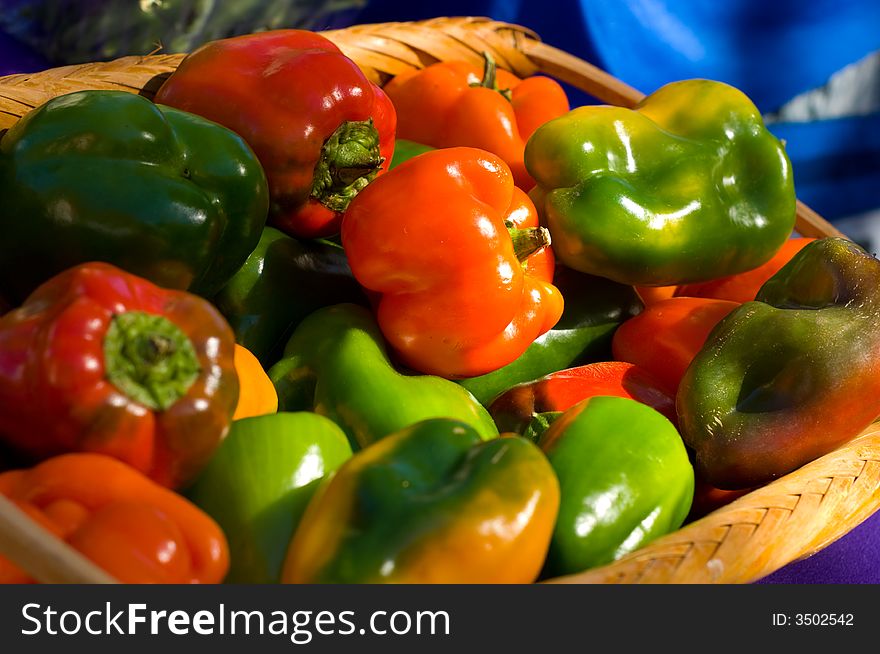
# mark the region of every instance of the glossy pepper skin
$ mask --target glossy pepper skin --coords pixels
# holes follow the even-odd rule
[[[615,359],[638,365],[652,374],[662,389],[674,398],[683,375],[717,324],[741,304],[735,302],[708,298],[674,297],[649,305],[641,314],[626,322],[615,332],[612,341],[612,348]]]
[[[228,321],[235,334],[236,342],[250,350],[264,367],[269,367],[280,359],[285,345],[296,326],[311,313],[319,308],[341,303],[369,304],[362,289],[352,275],[345,253],[340,246],[326,240],[296,240],[271,227],[266,227],[257,245],[243,265],[211,300]]]
[[[762,285],[785,266],[798,252],[815,239],[813,238],[798,237],[787,240],[776,254],[768,262],[757,268],[740,274],[696,284],[690,284],[677,287],[674,292],[675,297],[701,297],[725,300],[742,303],[754,300]]]
[[[244,418],[276,413],[278,406],[278,398],[274,386],[260,363],[251,352],[239,344],[234,345],[234,364],[239,383],[239,395],[235,410],[232,417],[233,422]]]
[[[552,373],[584,364],[611,359],[611,342],[616,329],[623,323],[642,311],[643,305],[633,288],[599,277],[578,272],[558,265],[552,282],[564,299],[564,309],[561,317],[554,327],[539,337],[513,362],[499,369],[484,375],[458,380],[460,384],[468,390],[486,407],[499,395],[517,384],[531,381]]]
[[[538,184],[532,195],[551,232],[555,254],[566,266],[633,285],[662,286],[698,282],[743,272],[769,261],[790,235],[794,225],[796,201],[791,166],[782,144],[765,128],[759,111],[743,93],[725,84],[708,80],[689,80],[667,84],[643,100],[634,110],[609,106],[583,106],[540,127],[527,143],[524,162]]]
[[[213,520],[183,497],[155,483],[122,462],[102,454],[74,453],[50,458],[29,469],[0,473],[0,493],[10,499],[31,518],[76,549],[122,583],[156,583],[167,584],[220,583],[226,573],[229,563],[227,542],[221,529]],[[34,580],[0,554],[0,583],[26,583]]]
[[[523,160],[524,144],[540,125],[569,111],[568,98],[560,85],[550,77],[538,76],[522,79],[505,70],[498,70],[491,56],[486,55],[484,67],[461,61],[438,62],[425,68],[394,76],[384,87],[397,112],[397,134],[399,138],[442,148],[468,146],[492,152],[502,158],[510,168],[517,186],[527,191],[534,186],[534,181],[526,170]]]
[[[188,56],[157,92],[156,101],[197,114],[233,129],[250,144],[266,171],[271,199],[270,223],[295,237],[314,238],[338,233],[341,216],[352,197],[384,170],[393,153],[396,120],[394,108],[382,90],[366,78],[356,64],[341,53],[337,46],[318,33],[301,30],[275,30],[208,42]]]
[[[487,411],[464,389],[453,382],[439,377],[403,374],[393,365],[378,326],[368,310],[360,306],[343,304],[318,310],[301,323],[289,341],[282,359],[268,371],[278,392],[280,409],[284,411],[315,411],[333,420],[345,431],[355,449],[364,447],[414,423],[433,417],[451,417],[471,425],[483,439],[495,438],[498,433]]]
[[[365,288],[379,295],[376,308],[380,329],[401,360],[411,369],[452,379],[484,374],[513,362],[536,338],[554,326],[563,311],[563,299],[551,282],[555,261],[530,199],[514,185],[508,166],[495,155],[471,148],[448,148],[422,154],[371,183],[350,205],[343,222],[342,239],[354,276]],[[519,243],[523,264],[519,261],[510,228],[520,235],[530,237]]]
[[[229,434],[187,494],[194,503],[214,519],[228,536],[231,565],[225,583],[278,583],[288,544],[308,504],[322,479],[334,471],[351,456],[351,448],[343,431],[330,420],[312,412],[267,414],[234,422]]]
[[[244,262],[257,243],[268,212],[268,192],[265,176],[254,153],[239,136],[220,126],[193,115],[153,103],[139,95],[118,91],[83,91],[54,98],[28,114],[7,132],[0,143],[0,191],[5,199],[0,207],[0,294],[17,305],[42,282],[72,266],[96,260],[109,262],[160,285],[208,296],[218,290]]]
[[[616,397],[592,397],[577,404],[564,413],[543,434],[540,443],[559,479],[561,497],[559,514],[547,559],[546,572],[551,576],[569,574],[608,563],[679,527],[689,512],[693,495],[694,473],[684,445],[674,426],[657,411],[635,400]]]
[[[807,245],[787,265],[763,285],[754,302],[743,304],[716,327],[684,376],[676,399],[684,440],[695,451],[698,474],[713,485],[726,490],[756,486],[787,473],[828,452],[857,435],[880,414],[880,262],[857,245],[841,238],[826,238]]]
[[[629,363],[614,361],[605,361],[555,372],[534,381],[514,386],[495,399],[488,408],[500,432],[514,432],[536,441],[547,427],[562,413],[583,400],[597,396],[611,396],[629,398],[650,406],[672,421],[676,421],[675,408],[675,397],[663,391],[654,376],[646,370]]]
[[[558,483],[542,451],[526,440],[514,437],[481,442],[481,436],[465,423],[443,418],[416,423],[361,451],[343,464],[329,482],[320,486],[291,541],[281,579],[288,583],[530,583],[537,577],[546,554],[559,503]]]
[[[40,286],[21,307],[0,318],[0,439],[30,457],[41,458],[72,451],[98,452],[118,458],[165,486],[180,487],[201,469],[225,435],[238,398],[239,384],[234,365],[233,334],[220,314],[207,301],[185,292],[163,289],[106,263],[89,263],[69,269]]]

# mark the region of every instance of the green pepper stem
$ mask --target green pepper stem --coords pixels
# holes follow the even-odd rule
[[[513,244],[515,254],[518,260],[522,263],[529,257],[541,249],[551,244],[551,238],[549,230],[544,227],[534,227],[530,228],[508,228]]]
[[[165,411],[186,394],[200,373],[200,365],[192,342],[180,328],[165,317],[138,311],[131,311],[114,316],[104,339],[103,347],[106,376],[113,385],[133,400],[153,410]]]
[[[330,209],[337,212],[343,212],[354,197],[376,177],[384,160],[380,152],[379,135],[371,118],[365,121],[347,121],[342,123],[325,142],[322,148],[321,156],[315,167],[311,195]]]
[[[471,87],[479,87],[488,88],[501,94],[507,101],[512,101],[512,94],[510,89],[498,89],[496,76],[497,72],[497,66],[495,60],[488,51],[483,51],[484,63],[483,79],[479,82],[470,84]]]
[[[523,436],[538,445],[543,434],[557,418],[561,416],[563,412],[559,411],[551,411],[549,412],[543,412],[534,414],[531,420],[524,431]]]

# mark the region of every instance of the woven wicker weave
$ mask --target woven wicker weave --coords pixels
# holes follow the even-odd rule
[[[880,425],[871,427],[850,443],[786,476],[748,494],[701,519],[608,566],[552,581],[560,583],[742,583],[754,581],[789,563],[821,549],[866,519],[880,507]],[[544,43],[534,33],[522,27],[481,18],[440,18],[424,22],[363,25],[325,33],[376,82],[382,84],[396,74],[442,60],[461,59],[481,63],[483,51],[489,51],[500,66],[524,77],[540,71],[576,86],[607,103],[633,107],[644,95],[584,61]],[[38,73],[0,78],[0,130],[10,126],[27,111],[56,95],[83,89],[117,89],[152,96],[167,75],[173,71],[184,56],[173,54],[123,58],[112,62],[63,67]],[[59,564],[46,568],[43,581],[104,581],[70,547],[65,549],[70,565]],[[801,234],[819,237],[840,234],[829,223],[799,202],[796,229]],[[59,559],[57,542],[52,550]],[[15,558],[29,570],[24,559]]]

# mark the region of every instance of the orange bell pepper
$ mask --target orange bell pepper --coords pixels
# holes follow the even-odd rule
[[[123,583],[220,583],[223,579],[229,566],[228,547],[224,534],[213,520],[183,497],[155,483],[133,468],[113,458],[101,454],[75,453],[53,457],[28,470],[16,470],[0,474],[0,491],[33,519]],[[34,580],[5,557],[0,556],[0,583],[28,583]]]
[[[766,263],[752,270],[740,274],[700,283],[682,285],[675,289],[674,296],[679,296],[712,298],[732,301],[743,303],[754,300],[758,292],[763,284],[785,266],[798,252],[815,239],[802,237],[789,239],[773,257]]]
[[[549,77],[535,76],[523,80],[504,70],[497,70],[494,62],[487,52],[485,67],[482,74],[478,66],[466,62],[450,61],[437,63],[420,70],[396,76],[383,88],[397,111],[397,137],[440,148],[462,146],[481,148],[500,156],[511,168],[516,184],[527,191],[534,186],[534,181],[526,171],[523,161],[525,142],[540,125],[569,111],[568,98],[560,85]]]
[[[378,323],[383,334],[404,364],[420,372],[451,378],[482,375],[512,362],[539,336],[553,327],[562,314],[563,298],[552,284],[553,258],[547,230],[538,226],[537,212],[526,194],[514,185],[509,168],[498,156],[472,148],[447,148],[426,153],[403,164],[372,182],[353,200],[343,219],[342,240],[353,274],[362,286],[376,293]]]
[[[674,297],[679,287],[675,285],[670,286],[651,287],[647,286],[638,286],[634,287],[641,300],[647,306],[669,298]]]
[[[674,397],[682,377],[693,359],[702,347],[712,329],[741,303],[703,298],[678,297],[659,301],[649,306],[640,314],[624,322],[615,333],[612,342],[612,351],[615,359],[635,364],[651,372],[661,388]]]
[[[234,365],[239,381],[239,397],[233,416],[233,420],[275,413],[278,408],[278,397],[274,386],[256,356],[243,346],[236,343],[234,350]]]

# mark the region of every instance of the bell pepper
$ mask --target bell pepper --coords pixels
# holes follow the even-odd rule
[[[794,224],[796,203],[791,166],[782,143],[765,128],[759,111],[742,92],[725,84],[708,80],[689,80],[667,84],[630,109],[607,106],[583,106],[541,126],[528,141],[525,152],[525,165],[538,183],[532,196],[550,231],[556,255],[566,266],[633,285],[658,286],[700,282],[750,270],[768,261],[790,236]]]
[[[0,318],[0,439],[27,456],[41,458],[72,451],[98,452],[119,458],[163,485],[178,488],[198,473],[225,435],[238,398],[239,385],[234,366],[234,343],[232,333],[220,314],[207,301],[183,291],[165,290],[106,263],[90,263],[71,268],[41,285],[21,307]]]
[[[389,165],[388,170],[392,170],[401,164],[418,155],[434,150],[431,146],[403,139],[396,139],[394,149],[394,153]]]
[[[346,256],[341,246],[324,240],[296,240],[271,227],[265,227],[259,242],[242,267],[212,300],[233,329],[237,342],[251,351],[264,367],[269,367],[280,359],[284,346],[295,328],[303,319],[318,308],[346,302],[369,305],[364,292],[351,273]]]
[[[280,409],[284,411],[314,411],[331,419],[345,431],[355,449],[364,447],[416,422],[432,417],[452,417],[471,425],[483,439],[495,438],[498,432],[486,409],[467,391],[453,382],[439,377],[404,374],[396,369],[389,358],[384,341],[376,323],[366,308],[344,304],[318,310],[301,323],[289,341],[282,359],[268,371],[278,392]]]
[[[274,386],[259,362],[251,352],[239,344],[234,345],[234,365],[239,382],[239,397],[232,418],[233,422],[244,418],[276,413],[278,406],[278,399]]]
[[[678,528],[687,516],[693,497],[694,473],[684,445],[674,426],[655,409],[630,399],[615,397],[592,397],[575,405],[560,416],[543,434],[540,443],[559,479],[561,496],[559,514],[548,554],[546,572],[550,575],[565,575],[609,563]]]
[[[682,287],[673,285],[671,286],[658,286],[654,287],[648,286],[638,286],[634,287],[639,297],[646,306],[656,303],[663,300],[675,297],[677,290]]]
[[[534,181],[526,170],[523,160],[525,143],[538,126],[569,111],[568,99],[560,84],[547,76],[534,76],[523,80],[505,70],[499,70],[490,54],[485,52],[484,69],[464,61],[445,61],[395,76],[383,87],[397,109],[397,137],[440,148],[467,146],[492,152],[504,160],[510,168],[517,186],[527,190],[534,186]]]
[[[684,441],[695,451],[698,474],[711,484],[725,490],[758,486],[792,471],[855,437],[880,415],[880,262],[857,245],[842,238],[827,238],[811,242],[761,288],[754,301],[741,305],[717,326],[685,374],[676,400]]]
[[[485,443],[470,425],[442,417],[416,423],[353,455],[318,491],[310,503],[291,542],[283,568],[282,580],[287,583],[529,583],[535,580],[544,561],[559,504],[559,485],[545,457],[533,443],[516,437],[494,439]]]
[[[392,103],[335,44],[319,34],[303,30],[273,30],[209,42],[188,55],[157,92],[154,101],[198,114],[234,130],[250,144],[265,169],[271,198],[269,223],[294,236],[313,238],[337,233],[342,215],[351,199],[385,169],[393,153],[396,119]]]
[[[160,583],[164,584],[219,583],[226,573],[229,563],[227,543],[222,531],[213,520],[183,497],[153,482],[129,466],[108,456],[90,453],[70,453],[48,459],[29,469],[0,473],[0,493],[8,498],[35,521],[77,550],[122,583]],[[0,554],[0,583],[25,583],[33,581],[25,572]]]
[[[779,251],[766,263],[750,271],[701,283],[684,285],[675,288],[674,296],[679,297],[683,296],[713,298],[743,303],[754,300],[760,288],[803,248],[815,239],[811,238],[798,237],[787,240]]]
[[[539,337],[513,362],[499,369],[481,376],[456,380],[487,407],[499,395],[515,385],[537,379],[551,373],[581,365],[610,359],[612,336],[620,324],[639,313],[644,307],[632,287],[619,284],[603,278],[584,274],[558,265],[552,282],[564,298],[564,309],[561,317],[554,327]]]
[[[138,95],[119,91],[82,91],[54,98],[19,120],[0,140],[0,194],[5,198],[0,208],[0,294],[16,305],[45,280],[75,265],[97,260],[109,262],[159,285],[209,296],[218,290],[244,262],[258,240],[266,220],[268,205],[267,181],[255,155],[239,136],[207,120],[167,107],[158,106]]]
[[[675,297],[651,304],[642,313],[626,322],[615,332],[612,342],[612,348],[615,359],[636,364],[651,373],[663,390],[675,398],[681,380],[686,370],[716,325],[741,304],[735,302],[705,298]]]
[[[672,422],[676,421],[674,396],[663,391],[651,373],[631,363],[607,361],[589,364],[552,373],[534,381],[516,385],[497,397],[490,406],[489,410],[500,432],[514,432],[537,442],[544,430],[561,414],[579,402],[594,396],[612,396],[633,399],[654,408]]]
[[[562,296],[551,283],[555,263],[545,232],[528,197],[514,185],[508,167],[497,156],[471,148],[449,148],[429,152],[410,160],[371,184],[350,204],[342,225],[342,241],[354,275],[361,285],[377,294],[377,312],[380,329],[402,362],[416,371],[451,378],[478,376],[513,362],[539,336],[555,325],[563,310]]]
[[[278,583],[288,544],[321,479],[335,471],[352,453],[344,432],[330,420],[314,413],[300,412],[259,416],[235,422],[226,438],[187,494],[192,501],[214,519],[228,536],[231,564],[225,582],[230,583]]]

